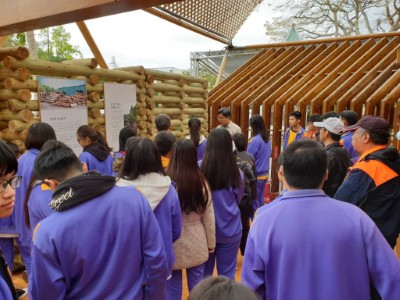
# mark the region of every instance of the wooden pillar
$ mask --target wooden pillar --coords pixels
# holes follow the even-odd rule
[[[225,54],[221,63],[221,65],[219,71],[214,88],[222,81],[222,77],[225,71],[226,66],[227,62],[227,59],[229,50],[227,49],[226,48]]]
[[[2,45],[4,45],[8,38],[8,36],[0,36],[0,48],[4,46]]]
[[[100,67],[103,68],[108,69],[108,66],[95,42],[89,30],[84,21],[80,21],[76,23],[86,41],[94,56],[99,64]]]
[[[279,156],[281,147],[281,142],[282,131],[281,133],[283,114],[283,106],[277,102],[275,102],[274,106],[274,110],[273,129],[274,127],[272,138],[272,163],[270,168],[271,174],[271,182],[272,180],[271,191],[274,192],[279,192],[279,180],[278,175],[276,171],[277,164],[277,160]]]

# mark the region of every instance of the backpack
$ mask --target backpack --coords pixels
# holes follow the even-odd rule
[[[237,165],[239,169],[243,172],[244,178],[244,193],[241,200],[238,205],[241,212],[252,217],[253,213],[253,209],[252,204],[256,199],[257,195],[257,180],[254,163],[250,161],[242,160],[244,161],[237,161]]]

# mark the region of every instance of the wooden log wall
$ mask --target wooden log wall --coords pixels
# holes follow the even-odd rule
[[[208,93],[206,80],[200,78],[178,74],[174,74],[152,70],[146,70],[146,83],[151,85],[150,92],[146,97],[146,104],[147,110],[140,115],[137,115],[138,121],[138,128],[143,131],[144,122],[146,118],[147,134],[154,135],[156,131],[155,127],[154,120],[157,115],[162,113],[167,114],[172,118],[172,132],[178,138],[189,135],[188,124],[188,120],[192,117],[196,117],[200,119],[202,125],[201,130],[203,134],[207,135],[208,130],[208,112],[207,101]]]
[[[336,39],[295,42],[283,44],[263,45],[258,54],[251,59],[210,92],[208,101],[209,109],[209,125],[211,129],[218,125],[216,115],[219,108],[230,107],[233,121],[239,125],[246,136],[249,125],[249,119],[252,114],[261,114],[270,132],[273,148],[272,171],[275,167],[277,158],[281,150],[283,134],[288,126],[289,114],[295,110],[301,111],[303,116],[302,124],[305,128],[307,115],[317,113],[322,114],[332,110],[338,112],[349,109],[356,111],[359,116],[370,115],[377,115],[389,120],[392,134],[398,130],[395,117],[400,111],[400,31],[386,34],[363,36],[341,39]],[[271,172],[273,176],[273,190],[276,191],[278,186],[275,172]],[[391,144],[396,142],[392,136]]]
[[[154,120],[157,114],[165,113],[171,116],[173,127],[173,132],[178,138],[188,134],[187,122],[190,117],[195,116],[200,118],[203,124],[202,129],[206,133],[208,124],[207,109],[207,81],[199,78],[171,73],[152,70],[145,70],[143,66],[129,68],[125,70],[112,70],[97,68],[98,64],[95,59],[82,59],[60,63],[34,60],[28,59],[29,53],[26,48],[20,47],[16,48],[0,48],[0,138],[13,142],[19,146],[21,151],[25,150],[23,141],[30,125],[40,120],[38,97],[38,82],[35,75],[78,79],[86,81],[88,114],[88,124],[105,133],[104,102],[104,82],[111,82],[135,84],[137,95],[137,124],[139,136],[152,136],[155,132]]]

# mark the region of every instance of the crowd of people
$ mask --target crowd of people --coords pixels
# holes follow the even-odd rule
[[[257,114],[250,118],[250,140],[232,120],[230,110],[224,107],[218,111],[219,126],[210,131],[207,138],[202,133],[200,120],[194,117],[188,121],[189,136],[176,141],[169,116],[162,114],[155,118],[157,133],[153,139],[138,137],[134,126],[127,126],[120,131],[118,151],[113,152],[100,132],[85,124],[77,130],[77,141],[83,148],[79,157],[66,145],[57,140],[54,130],[47,123],[35,123],[29,129],[25,143],[27,151],[18,159],[11,147],[0,141],[0,245],[0,299],[19,299],[6,266],[12,267],[14,256],[13,241],[16,237],[29,280],[29,299],[160,299],[177,300],[182,298],[183,269],[186,271],[189,299],[400,299],[400,263],[393,250],[400,232],[400,162],[398,150],[388,147],[389,126],[387,121],[379,117],[367,116],[359,120],[355,111],[308,116],[308,132],[301,127],[301,112],[290,112],[289,127],[283,137],[283,151],[279,157],[276,170],[270,170],[271,142],[263,118]],[[283,190],[272,203],[264,206],[264,188],[271,172],[277,172]],[[234,282],[239,248],[244,258],[240,284]]]

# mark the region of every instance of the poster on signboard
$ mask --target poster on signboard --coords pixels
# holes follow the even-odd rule
[[[114,149],[114,151],[119,151],[119,133],[122,128],[127,125],[134,125],[136,122],[136,86],[132,84],[104,83],[105,111],[106,135],[108,145]]]
[[[74,152],[78,155],[83,151],[77,141],[76,134],[77,129],[82,125],[87,125],[88,120],[87,113],[87,105],[86,82],[82,80],[66,79],[44,77],[40,76],[38,79],[39,84],[38,89],[41,121],[47,123],[53,127],[56,133],[57,139],[72,148]]]

